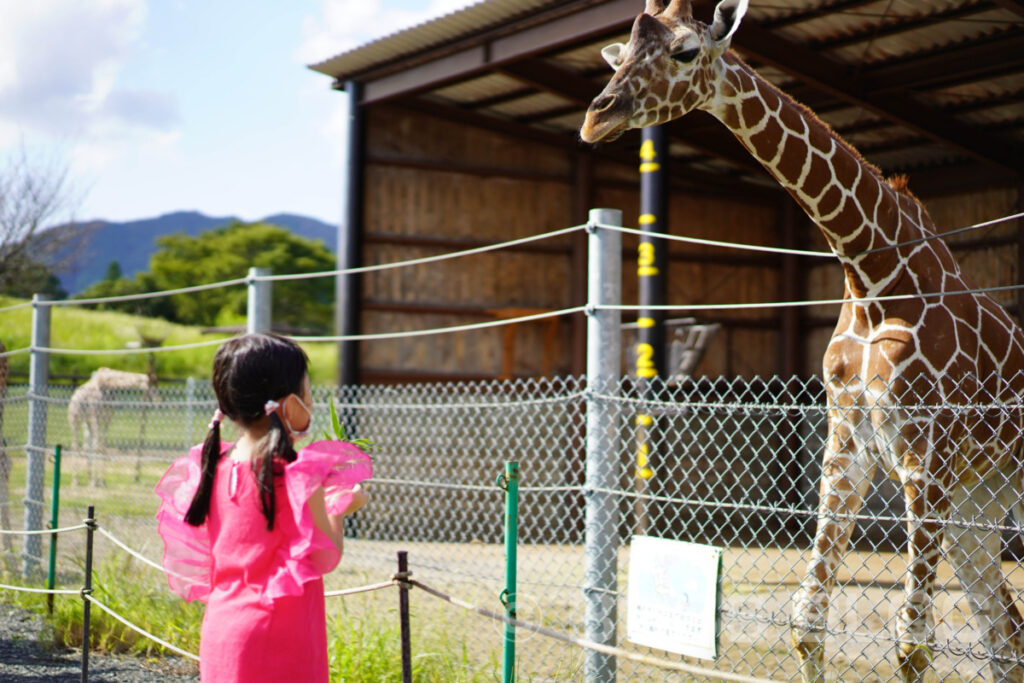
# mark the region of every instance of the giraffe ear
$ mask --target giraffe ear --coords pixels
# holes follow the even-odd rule
[[[617,70],[621,65],[621,59],[626,46],[621,43],[615,43],[607,46],[601,50],[601,54],[607,63],[611,66],[613,70]]]
[[[653,16],[658,14],[665,10],[666,4],[665,0],[646,0],[644,12]]]
[[[716,46],[723,50],[727,48],[732,36],[737,29],[748,8],[748,0],[721,0],[715,10],[714,19],[710,31],[710,35]]]

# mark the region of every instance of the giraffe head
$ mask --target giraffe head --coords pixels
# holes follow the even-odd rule
[[[590,143],[614,139],[628,129],[657,125],[679,117],[694,109],[706,106],[714,96],[716,62],[728,48],[732,37],[747,9],[748,0],[721,0],[716,7],[713,23],[709,26],[693,19],[690,0],[671,0],[666,7],[665,0],[647,0],[645,11],[636,18],[628,44],[612,44],[602,49],[602,55],[616,72],[603,91],[590,105],[580,134],[583,140]]]

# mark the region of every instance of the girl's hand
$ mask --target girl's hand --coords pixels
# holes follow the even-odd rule
[[[364,507],[368,501],[370,496],[369,492],[358,483],[353,490],[351,501],[343,514],[345,516],[353,514]]]

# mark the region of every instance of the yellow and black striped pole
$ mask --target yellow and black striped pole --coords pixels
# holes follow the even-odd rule
[[[647,308],[665,304],[666,246],[663,240],[644,234],[639,238],[637,264],[639,306],[636,357],[636,374],[641,398],[650,399],[656,397],[666,375],[664,311]],[[643,129],[639,168],[641,183],[639,227],[646,233],[667,232],[667,198],[666,185],[667,140],[664,126]],[[637,447],[635,469],[637,493],[646,493],[657,475],[658,459],[655,452],[656,420],[645,407],[636,416]],[[649,511],[643,497],[638,497],[636,511],[637,533],[646,533],[649,525]]]

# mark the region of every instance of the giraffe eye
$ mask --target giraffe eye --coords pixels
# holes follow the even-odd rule
[[[672,59],[682,63],[691,63],[698,55],[701,49],[697,48],[686,50],[681,52],[671,55]]]

